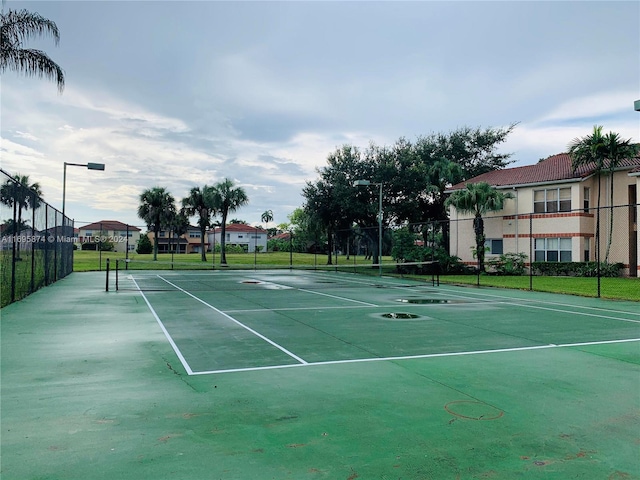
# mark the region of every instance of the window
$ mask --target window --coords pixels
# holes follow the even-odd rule
[[[584,197],[583,198],[583,208],[585,213],[589,213],[590,203],[590,191],[589,187],[585,187],[583,193]]]
[[[539,238],[535,240],[535,261],[548,262],[568,262],[572,261],[571,242],[572,238]]]
[[[585,262],[589,262],[590,260],[590,239],[588,238],[584,238],[584,260]]]
[[[199,238],[201,237],[200,232],[189,231],[189,238]]]
[[[239,239],[244,237],[242,236],[244,235],[240,235],[239,233],[238,237]]]
[[[160,237],[158,238],[165,237],[165,231],[161,231],[158,233],[158,237]]]
[[[489,247],[487,253],[490,254],[495,254],[499,255],[503,254],[503,240],[501,239],[489,239],[485,240],[485,247]]]
[[[534,190],[534,213],[544,213],[567,212],[571,210],[571,188],[553,188],[555,189]]]
[[[85,236],[89,237],[93,236],[93,234],[92,230],[86,230],[85,232]]]

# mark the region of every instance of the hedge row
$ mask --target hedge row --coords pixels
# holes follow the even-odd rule
[[[560,276],[595,277],[598,275],[598,262],[533,262],[531,266],[533,270],[533,275]],[[604,263],[600,262],[600,277],[619,277],[621,272],[624,267],[623,263]]]

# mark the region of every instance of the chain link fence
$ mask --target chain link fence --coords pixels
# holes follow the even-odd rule
[[[442,280],[478,285],[501,285],[540,291],[557,291],[590,296],[625,297],[624,289],[640,289],[640,277],[638,227],[638,204],[631,203],[610,207],[590,208],[552,213],[532,213],[512,215],[484,215],[482,219],[483,237],[476,237],[477,221],[472,218],[456,218],[448,220],[385,226],[381,231],[377,225],[365,228],[356,227],[336,232],[333,240],[334,264],[348,262],[350,253],[368,258],[374,264],[378,262],[379,244],[382,249],[382,262],[425,262],[437,261]],[[566,279],[564,287],[550,286],[550,278]],[[622,278],[635,279],[628,282],[613,280]]]
[[[33,190],[21,183],[3,170],[0,170],[1,190],[0,215],[0,244],[1,262],[0,266],[1,284],[0,302],[2,307],[25,297],[31,293],[68,275],[73,269],[73,247],[74,239],[73,222],[59,211],[47,203]]]

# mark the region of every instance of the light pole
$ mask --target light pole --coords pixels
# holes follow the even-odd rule
[[[98,170],[102,171],[105,170],[105,165],[101,163],[93,163],[81,164],[64,162],[63,177],[63,187],[62,210],[63,218],[65,214],[66,187],[66,170],[68,165],[73,166],[85,167],[90,170]]]
[[[366,186],[375,185],[379,186],[379,198],[378,221],[378,254],[379,276],[382,276],[382,220],[383,216],[382,199],[383,183],[374,183],[368,180],[357,180],[352,184],[357,187],[360,186]]]

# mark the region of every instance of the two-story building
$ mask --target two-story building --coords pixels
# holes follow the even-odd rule
[[[135,251],[141,233],[141,229],[132,225],[128,225],[118,221],[112,220],[104,220],[79,227],[77,241],[81,248],[89,246],[89,249],[96,249],[99,242],[110,242],[113,246],[113,251],[118,252]]]
[[[593,261],[597,259],[611,263],[623,262],[626,274],[640,277],[640,244],[638,229],[638,192],[640,188],[640,157],[624,160],[613,174],[613,204],[611,200],[611,177],[605,170],[599,177],[593,167],[582,167],[574,172],[569,154],[558,154],[532,165],[488,172],[451,187],[449,193],[465,187],[467,183],[485,182],[504,192],[510,192],[514,198],[507,199],[502,211],[484,215],[487,255],[487,260],[503,253],[524,253],[532,261]],[[461,213],[450,207],[450,254],[457,256],[467,264],[476,264],[472,253],[475,246],[472,215]],[[600,188],[599,252],[596,252],[596,235],[598,220],[598,192]]]
[[[256,250],[265,252],[267,248],[267,231],[261,228],[243,224],[227,224],[225,230],[225,244],[228,246],[238,246],[242,247],[244,251],[251,253],[255,252]],[[217,245],[221,244],[222,227],[217,227],[208,232],[208,238],[209,248],[213,249]]]
[[[200,227],[190,225],[187,229],[186,233],[179,236],[173,232],[166,230],[160,230],[158,233],[158,253],[178,253],[183,254],[196,253],[200,253],[201,249],[201,234]],[[154,234],[151,230],[147,235],[152,244],[155,242]],[[206,238],[205,239],[205,249],[208,249]]]

